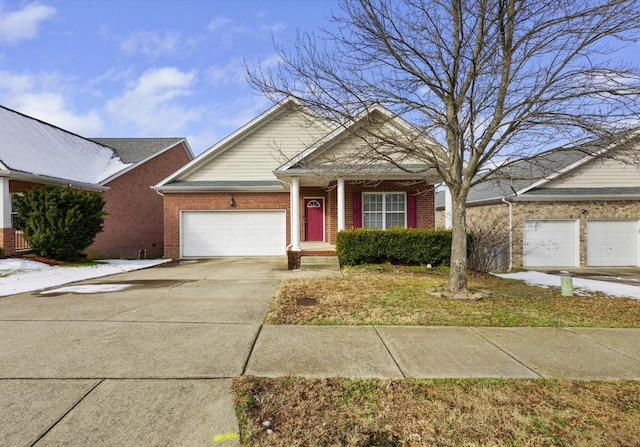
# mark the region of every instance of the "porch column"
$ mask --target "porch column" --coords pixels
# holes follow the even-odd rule
[[[15,232],[12,226],[11,217],[12,204],[8,178],[2,177],[0,180],[0,247],[4,249],[5,255],[10,256],[15,253]]]
[[[452,229],[452,206],[453,208],[452,200],[452,196],[449,188],[445,186],[444,192],[445,194],[445,216],[444,221],[445,225],[445,229]]]
[[[9,179],[3,176],[0,180],[0,210],[2,214],[1,217],[1,228],[12,228],[11,215],[12,205],[11,196],[9,188]]]
[[[344,184],[344,179],[340,178],[337,181],[337,221],[338,231],[342,231],[345,230],[345,207]]]
[[[299,177],[293,177],[292,179],[290,196],[291,200],[291,237],[292,251],[301,251],[300,242],[300,220],[299,181]]]

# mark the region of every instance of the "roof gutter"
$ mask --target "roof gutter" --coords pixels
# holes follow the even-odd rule
[[[17,180],[32,183],[71,187],[72,188],[98,192],[110,190],[110,187],[104,185],[79,182],[67,179],[63,179],[45,176],[42,176],[15,171],[1,172],[0,177],[5,177],[13,180]]]

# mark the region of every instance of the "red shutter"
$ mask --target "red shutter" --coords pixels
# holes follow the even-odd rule
[[[360,192],[354,192],[352,197],[353,207],[352,205],[353,211],[353,228],[362,228],[362,196]]]
[[[417,192],[407,192],[407,228],[417,228]]]

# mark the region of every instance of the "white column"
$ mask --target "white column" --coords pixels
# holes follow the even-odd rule
[[[339,178],[337,181],[337,219],[338,231],[342,231],[345,230],[345,207],[344,184],[344,179]]]
[[[9,191],[9,179],[4,177],[0,179],[0,201],[1,223],[0,221],[1,227],[0,228],[12,228],[11,216],[12,204],[11,195]]]
[[[445,186],[445,229],[452,229],[452,196],[449,188]]]
[[[290,195],[291,199],[291,237],[292,251],[301,251],[300,242],[300,212],[299,189],[299,178],[295,177],[292,179]]]

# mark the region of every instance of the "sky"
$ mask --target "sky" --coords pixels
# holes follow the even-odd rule
[[[274,39],[291,50],[297,33],[332,27],[328,19],[332,11],[338,12],[337,0],[145,0],[50,0],[34,1],[0,0],[0,105],[39,119],[85,137],[186,137],[194,153],[199,154],[270,107],[272,103],[247,83],[245,64],[269,66],[277,61]]]

